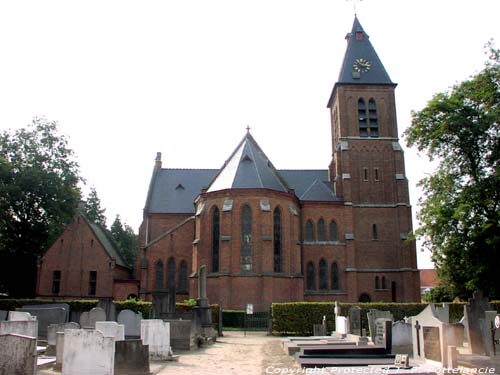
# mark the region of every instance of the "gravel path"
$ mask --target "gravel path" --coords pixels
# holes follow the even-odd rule
[[[224,333],[224,337],[219,338],[216,343],[200,350],[188,352],[181,352],[178,362],[171,362],[166,365],[157,374],[162,375],[177,374],[181,375],[188,374],[219,375],[254,374],[274,374],[291,373],[293,369],[300,369],[291,356],[286,355],[282,347],[280,338],[268,336],[264,333],[258,332],[245,333],[232,331]]]

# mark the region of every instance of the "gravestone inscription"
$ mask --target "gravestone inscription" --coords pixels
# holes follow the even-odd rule
[[[436,361],[441,361],[440,337],[439,328],[437,327],[422,327],[423,332],[424,346],[424,352],[425,358]]]

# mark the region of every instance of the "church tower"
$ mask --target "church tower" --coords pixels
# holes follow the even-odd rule
[[[411,211],[403,151],[399,143],[395,99],[396,84],[392,82],[361,24],[355,16],[352,31],[346,35],[347,47],[338,81],[334,86],[328,105],[331,116],[332,144],[332,159],[329,170],[336,195],[343,198],[346,209],[352,212],[351,230],[346,268],[348,285],[359,293],[358,299],[368,301],[419,301],[419,276],[417,268],[415,243],[408,241],[408,233],[412,230]],[[349,296],[350,301],[357,296]]]

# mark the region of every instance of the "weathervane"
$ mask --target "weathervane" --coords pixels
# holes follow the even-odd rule
[[[357,2],[364,1],[362,0],[345,0],[348,1],[352,1],[353,4],[354,14],[357,15]]]

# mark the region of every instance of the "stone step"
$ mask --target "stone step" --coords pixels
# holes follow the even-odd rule
[[[385,347],[375,346],[363,346],[359,347],[355,346],[337,346],[333,345],[329,346],[325,345],[321,345],[317,346],[307,347],[302,347],[300,351],[300,355],[345,355],[356,356],[379,355],[383,355],[387,354],[387,350]]]

